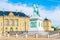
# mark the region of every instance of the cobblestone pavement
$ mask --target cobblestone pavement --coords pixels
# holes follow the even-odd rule
[[[60,39],[60,35],[58,35],[51,38]]]
[[[12,37],[14,36],[6,37],[4,36],[0,37],[0,40],[60,40],[60,35],[58,36],[57,36],[50,38],[39,38],[27,37],[28,38],[25,37],[23,38],[19,36],[20,37]]]

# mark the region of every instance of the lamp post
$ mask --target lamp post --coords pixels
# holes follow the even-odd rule
[[[25,33],[26,31],[26,20],[25,22]]]
[[[3,16],[3,36],[4,34],[4,14]]]
[[[4,8],[3,10],[3,37],[4,35]]]
[[[25,16],[25,32],[27,32],[27,21]]]

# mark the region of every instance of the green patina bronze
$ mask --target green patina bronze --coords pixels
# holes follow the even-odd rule
[[[40,17],[39,10],[38,11],[38,7],[35,3],[34,6],[34,11],[36,14],[36,15]]]

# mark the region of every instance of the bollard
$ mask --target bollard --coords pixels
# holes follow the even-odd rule
[[[48,37],[49,39],[49,34]]]
[[[36,39],[38,36],[38,34],[36,34]]]
[[[11,34],[6,35],[9,37],[10,35]]]
[[[16,34],[16,39],[18,36],[18,34]]]
[[[27,34],[25,36],[27,39]]]

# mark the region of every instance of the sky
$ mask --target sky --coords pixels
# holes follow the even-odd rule
[[[22,11],[23,12],[27,15],[29,16],[33,15],[34,11],[33,13],[34,8],[33,10],[33,5],[36,4],[38,5],[39,11],[40,16],[44,19],[45,18],[49,18],[47,19],[51,20],[53,26],[58,26],[60,29],[60,17],[59,19],[60,15],[60,0],[0,0],[0,10],[4,11],[2,10],[4,9],[6,11],[16,11],[16,10],[20,12]]]

